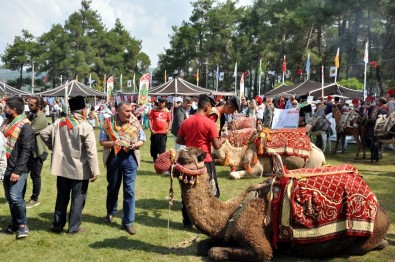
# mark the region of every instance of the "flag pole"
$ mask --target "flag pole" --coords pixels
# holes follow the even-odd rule
[[[367,95],[366,83],[367,81],[367,65],[369,61],[368,56],[368,40],[365,45],[364,64],[365,62],[364,75],[364,83],[363,92],[364,100],[366,99]]]
[[[216,79],[216,91],[218,91],[218,87],[219,77],[219,65],[217,64]]]
[[[261,80],[262,70],[261,72],[262,59],[260,59],[259,70],[258,69],[259,73],[259,77],[258,88],[258,94],[260,97],[261,85]]]
[[[235,91],[234,92],[236,96],[237,94],[237,63],[236,61],[235,67],[235,71],[234,75],[235,79]]]
[[[197,77],[196,75],[197,86],[199,86],[199,68],[197,68]]]
[[[123,75],[121,73],[120,78],[120,89],[121,93],[123,88],[122,87],[122,79]]]
[[[322,99],[324,96],[324,66],[322,66],[322,73],[321,71],[322,77]]]

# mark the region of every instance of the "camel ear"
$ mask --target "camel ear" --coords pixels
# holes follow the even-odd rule
[[[203,151],[200,151],[202,152],[198,154],[197,157],[198,162],[200,162],[204,161],[205,157],[206,157],[207,153]]]

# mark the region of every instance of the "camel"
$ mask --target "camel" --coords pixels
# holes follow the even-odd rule
[[[253,185],[239,195],[224,202],[220,201],[210,193],[208,178],[203,162],[206,153],[200,149],[188,147],[179,152],[177,162],[184,167],[174,169],[175,175],[180,175],[180,185],[182,193],[182,198],[186,206],[188,214],[193,224],[197,229],[212,238],[198,242],[198,255],[208,255],[209,259],[215,261],[270,261],[273,256],[273,250],[276,245],[272,242],[276,228],[272,226],[272,213],[276,210],[271,208],[273,192],[278,192],[278,188],[273,187],[273,179],[268,179],[259,184]],[[377,206],[375,219],[371,223],[372,234],[368,237],[364,237],[340,235],[336,238],[306,243],[298,243],[286,242],[277,245],[278,252],[299,256],[318,258],[337,256],[341,254],[356,255],[362,255],[374,249],[382,249],[389,245],[384,239],[390,224],[387,216],[381,207]],[[368,194],[374,199],[374,195]],[[187,166],[191,168],[188,171]]]
[[[273,168],[272,164],[271,157],[267,155],[262,155],[258,156],[259,162],[254,163],[254,157],[258,150],[256,144],[252,142],[250,142],[246,145],[242,147],[233,147],[227,139],[220,149],[216,150],[215,151],[216,156],[220,158],[222,162],[228,162],[227,164],[231,166],[233,170],[229,173],[229,178],[234,179],[251,178],[262,177],[263,174],[270,174]],[[312,149],[308,158],[306,159],[300,157],[284,155],[282,158],[285,165],[289,170],[305,167],[319,167],[325,164],[325,156],[321,150],[312,143],[311,142]]]
[[[357,112],[353,110],[349,112],[342,114],[340,109],[336,105],[333,110],[333,115],[336,121],[336,128],[337,138],[334,149],[333,154],[336,154],[340,140],[342,140],[341,151],[343,154],[344,152],[346,136],[348,135],[352,135],[356,142],[357,147],[356,151],[355,160],[358,160],[361,146],[363,150],[363,159],[367,158],[366,157],[366,148],[365,144],[366,130],[365,126],[366,118],[362,118]]]

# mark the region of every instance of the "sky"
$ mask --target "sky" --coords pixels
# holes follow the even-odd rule
[[[151,62],[151,67],[156,67],[158,60],[158,55],[164,52],[164,48],[169,48],[169,35],[173,34],[172,25],[180,26],[183,21],[188,21],[192,11],[191,0],[92,0],[91,8],[99,13],[106,28],[109,29],[113,28],[116,18],[119,18],[121,22],[132,37],[142,41],[142,51],[146,53],[150,58]],[[52,25],[58,23],[63,25],[70,15],[81,8],[81,0],[13,0],[11,1],[2,1],[2,13],[1,17],[2,23],[0,27],[0,54],[4,53],[7,44],[12,45],[15,37],[21,35],[24,28],[37,37],[50,30]],[[253,0],[239,0],[238,5],[245,5],[250,4]]]

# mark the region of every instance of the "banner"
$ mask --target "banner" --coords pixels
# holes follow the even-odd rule
[[[138,104],[146,104],[148,101],[148,91],[149,87],[150,75],[151,74],[147,73],[140,78],[139,91],[138,100]]]
[[[114,80],[113,76],[112,76],[108,78],[107,83],[107,101],[109,101],[111,97],[114,86]]]
[[[331,66],[330,69],[330,75],[329,76],[331,77],[335,77],[337,73],[337,69],[336,66]]]
[[[275,108],[274,110],[274,114],[272,124],[272,129],[289,128],[296,128],[298,127],[299,115],[299,111],[293,108],[291,109],[279,109]]]

